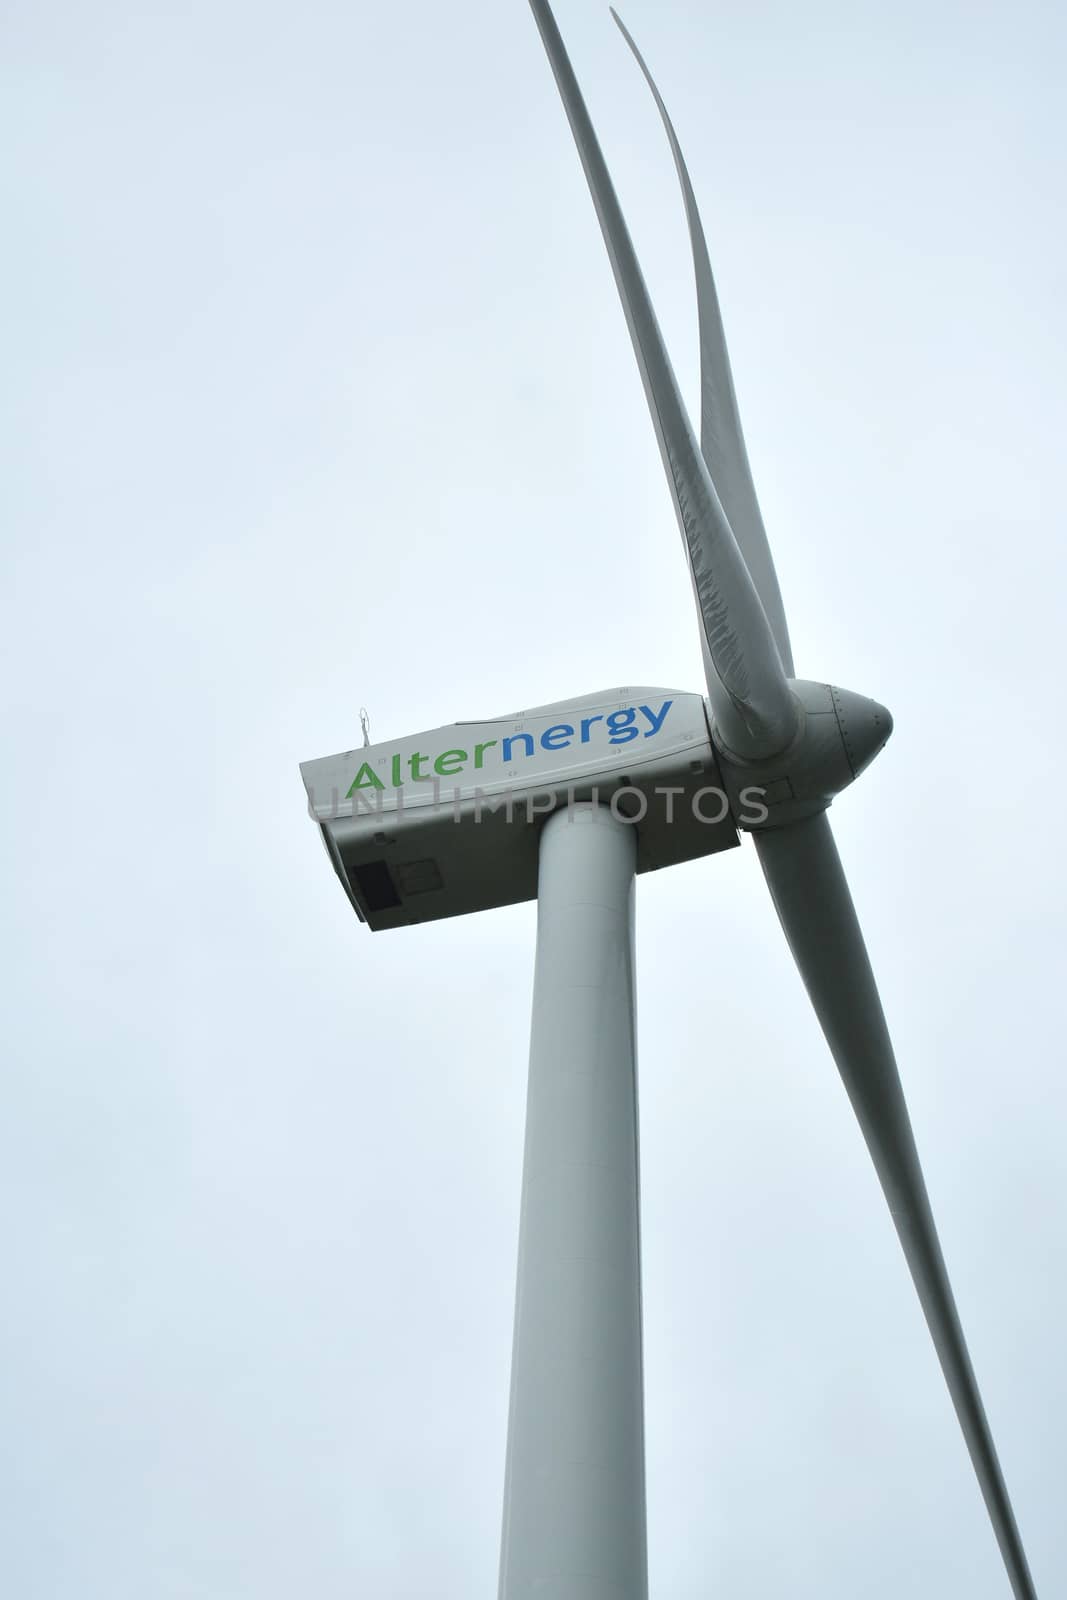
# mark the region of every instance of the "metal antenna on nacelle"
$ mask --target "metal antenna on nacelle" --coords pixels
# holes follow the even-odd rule
[[[361,707],[359,713],[364,748],[368,747],[371,743],[369,714],[366,707]]]

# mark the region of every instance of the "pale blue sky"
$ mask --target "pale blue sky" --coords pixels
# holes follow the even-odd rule
[[[0,1163],[5,1303],[0,1323],[0,1582],[18,1600],[464,1600],[496,1591],[534,908],[373,937],[352,917],[307,818],[297,762],[353,745],[363,702],[379,739],[627,682],[699,688],[702,675],[683,556],[610,272],[562,110],[526,3],[49,5],[7,6],[2,54],[4,359],[6,1045]],[[897,718],[891,747],[833,814],[879,978],[968,1336],[1042,1600],[1067,1589],[1063,985],[1062,737],[1064,338],[1064,21],[1052,5],[631,2],[623,10],[672,110],[704,211],[754,467],[802,673],[876,694]],[[656,1599],[1004,1600],[1008,1588],[881,1195],[748,848],[641,881],[638,906],[651,1592]],[[684,218],[657,114],[604,5],[558,0],[557,15],[606,148],[677,366],[692,396],[697,343]]]

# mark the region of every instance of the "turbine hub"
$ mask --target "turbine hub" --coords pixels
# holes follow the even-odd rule
[[[883,705],[856,692],[806,680],[788,680],[798,708],[797,734],[783,752],[761,761],[743,761],[726,748],[713,726],[712,733],[725,785],[738,825],[750,832],[780,826],[820,812],[865,769],[885,745],[893,729],[893,717]],[[753,811],[767,814],[753,821]]]

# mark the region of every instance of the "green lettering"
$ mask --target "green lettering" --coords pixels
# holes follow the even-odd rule
[[[360,768],[345,797],[350,799],[358,789],[371,787],[378,789],[384,789],[384,785],[369,763],[364,762]]]
[[[434,772],[442,776],[452,776],[457,774],[466,763],[468,759],[468,751],[456,749],[444,752],[437,757],[434,762]]]
[[[477,770],[483,768],[483,755],[485,751],[497,744],[496,739],[485,742],[476,744],[475,749],[474,765]]]

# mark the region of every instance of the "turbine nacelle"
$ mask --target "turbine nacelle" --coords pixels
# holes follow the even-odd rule
[[[828,684],[792,678],[788,684],[797,708],[797,732],[782,752],[761,760],[742,759],[726,747],[712,720],[712,737],[725,787],[738,825],[747,831],[757,831],[798,821],[824,811],[838,794],[855,780],[883,748],[893,729],[892,716],[884,706],[866,696]],[[755,819],[743,796],[755,787],[762,791],[762,807],[767,816]]]
[[[730,797],[719,772],[701,695],[632,684],[482,721],[467,721],[301,764],[311,815],[320,828],[329,857],[360,919],[375,932],[517,903],[537,896],[540,825],[552,811],[598,802],[635,827],[638,874],[738,846],[734,817],[759,816],[758,795]]]

